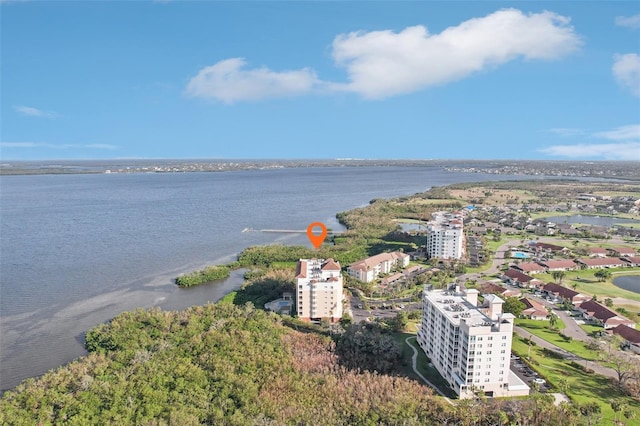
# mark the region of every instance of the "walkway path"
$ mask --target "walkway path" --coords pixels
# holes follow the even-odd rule
[[[411,344],[409,342],[410,339],[416,339],[416,337],[407,337],[404,342],[413,350],[412,363],[412,368],[415,374],[421,378],[426,384],[432,388],[448,402],[449,404],[454,405],[453,401],[440,391],[437,386],[436,386],[427,379],[418,371],[417,366],[417,362],[418,352],[416,348]]]

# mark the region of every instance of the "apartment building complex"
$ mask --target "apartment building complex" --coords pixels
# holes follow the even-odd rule
[[[319,321],[323,319],[328,319],[334,322],[342,318],[343,310],[343,281],[340,264],[332,259],[300,259],[297,264],[296,279],[296,306],[298,317],[306,321]]]
[[[461,292],[457,286],[452,286],[447,290],[435,290],[428,284],[423,294],[423,310],[421,326],[417,336],[418,343],[434,366],[461,398],[473,397],[475,391],[482,391],[488,396],[499,397],[529,395],[529,387],[510,370],[510,362],[512,338],[515,317],[511,314],[502,312],[503,300],[494,295],[484,295],[484,305],[478,307],[478,290],[472,289]]]
[[[373,282],[379,275],[391,272],[394,267],[399,267],[403,268],[409,265],[410,256],[397,250],[396,252],[386,253],[382,253],[354,263],[348,266],[347,271],[348,274],[363,282]]]
[[[464,244],[463,215],[458,212],[437,212],[432,214],[432,220],[428,222],[427,228],[426,251],[429,258],[450,259],[461,259],[464,254]]]

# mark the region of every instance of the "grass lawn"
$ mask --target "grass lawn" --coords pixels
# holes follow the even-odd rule
[[[516,319],[516,325],[526,330],[532,334],[563,349],[573,353],[582,358],[590,360],[598,360],[598,352],[587,349],[583,342],[575,340],[567,341],[561,336],[557,330],[549,330],[549,320],[538,320]],[[558,322],[558,330],[562,330],[565,326],[560,319]]]
[[[567,396],[574,402],[581,403],[596,402],[600,405],[602,412],[602,419],[597,424],[612,424],[614,413],[609,403],[611,399],[621,400],[640,415],[640,402],[620,393],[615,385],[606,377],[591,373],[586,373],[566,360],[551,358],[544,355],[541,348],[535,346],[531,348],[530,355],[535,370],[552,385],[558,388],[564,379],[568,380]],[[512,349],[514,353],[526,358],[529,347],[519,336],[514,336]]]
[[[588,324],[583,324],[579,326],[590,336],[593,337],[604,330],[605,329],[601,326],[594,325]]]
[[[567,271],[561,285],[572,288],[575,283],[577,292],[589,295],[597,295],[599,300],[603,300],[606,298],[612,298],[619,297],[637,301],[640,301],[640,294],[620,288],[614,285],[611,280],[600,282],[594,275],[597,270],[581,270],[577,271]],[[612,270],[612,279],[625,275],[640,275],[640,268],[623,268]],[[545,282],[555,282],[551,274],[536,274],[535,277]]]
[[[401,333],[397,332],[393,334],[394,340],[403,346],[403,370],[407,376],[412,378],[426,385],[414,372],[412,366],[412,361],[413,351],[410,346],[415,347],[418,353],[417,360],[417,368],[420,373],[432,383],[438,387],[441,392],[451,398],[457,398],[457,394],[449,387],[447,382],[442,377],[435,368],[429,366],[429,360],[417,343],[415,332],[407,332]],[[408,337],[411,338],[409,347],[405,341]]]

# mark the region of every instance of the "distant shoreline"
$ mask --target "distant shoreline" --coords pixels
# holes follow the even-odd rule
[[[266,170],[291,168],[344,167],[432,167],[441,168],[446,172],[457,172],[541,176],[548,176],[561,178],[594,178],[624,180],[640,180],[640,168],[637,161],[601,161],[597,162],[546,160],[448,160],[429,159],[423,160],[404,159],[390,160],[366,159],[187,159],[183,160],[169,159],[128,159],[126,160],[53,160],[31,161],[5,161],[0,164],[0,176],[21,175],[83,174],[177,173],[200,172],[218,172],[248,170]]]

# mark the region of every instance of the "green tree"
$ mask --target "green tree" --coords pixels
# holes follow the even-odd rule
[[[394,321],[394,330],[400,332],[405,330],[408,324],[408,316],[407,312],[403,311],[401,311],[397,313],[397,314]]]
[[[514,316],[519,317],[522,313],[522,312],[526,307],[526,305],[516,297],[507,297],[503,306],[503,311],[509,313],[513,314]]]
[[[562,282],[562,281],[566,275],[565,271],[553,271],[552,274],[552,276],[556,282],[556,283],[561,284]]]
[[[613,305],[613,300],[610,298],[606,298],[604,301],[604,302],[606,306],[612,308],[614,304]]]
[[[558,315],[553,312],[551,308],[547,308],[548,313],[549,325],[550,329],[555,329],[558,323],[559,318]]]
[[[600,269],[594,273],[594,275],[599,281],[603,282],[611,278],[612,274],[611,270],[605,269]]]

